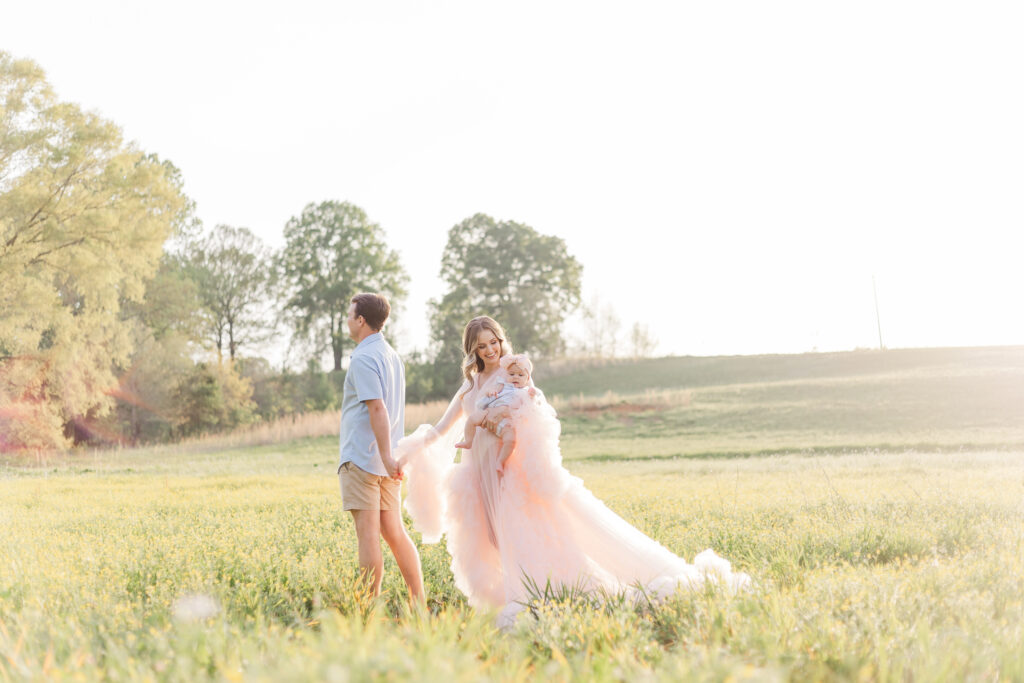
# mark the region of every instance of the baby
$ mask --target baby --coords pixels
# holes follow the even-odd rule
[[[454,445],[457,449],[471,449],[477,427],[483,426],[488,409],[507,406],[511,409],[520,407],[525,397],[534,397],[539,391],[531,385],[532,363],[525,354],[509,354],[500,359],[501,366],[505,369],[508,375],[508,382],[498,378],[499,388],[477,399],[476,410],[467,417],[464,440]],[[516,434],[510,418],[506,417],[500,421],[495,430],[495,434],[501,441],[498,462],[498,473],[503,472],[504,464],[514,449],[516,442]]]

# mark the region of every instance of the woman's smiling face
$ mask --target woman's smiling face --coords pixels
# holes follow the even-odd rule
[[[502,354],[501,341],[494,333],[485,328],[478,334],[475,349],[477,357],[481,359],[485,367],[485,371],[490,371],[494,369],[499,365],[499,361]]]

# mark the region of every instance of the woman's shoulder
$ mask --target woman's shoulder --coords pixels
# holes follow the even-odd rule
[[[475,376],[474,379],[464,379],[460,387],[456,392],[455,397],[456,399],[460,399],[473,390],[475,386]]]

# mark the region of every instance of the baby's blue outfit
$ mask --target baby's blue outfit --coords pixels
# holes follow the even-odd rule
[[[478,398],[475,405],[477,409],[484,410],[494,407],[508,406],[512,405],[516,396],[516,392],[520,390],[510,383],[503,383],[502,387],[498,394],[492,397],[485,394]],[[510,418],[503,418],[496,428],[496,435],[500,438],[501,434],[505,428],[511,424]]]

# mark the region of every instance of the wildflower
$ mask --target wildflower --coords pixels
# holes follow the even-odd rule
[[[216,601],[208,595],[194,594],[183,596],[177,599],[172,606],[172,611],[175,619],[185,622],[195,622],[214,617],[219,613],[220,609]]]

